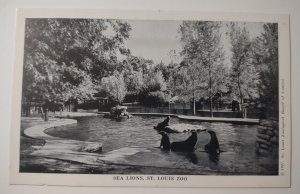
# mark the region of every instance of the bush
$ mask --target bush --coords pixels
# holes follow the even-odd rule
[[[161,91],[158,91],[154,92],[150,92],[145,95],[141,96],[140,99],[141,104],[146,105],[144,106],[156,107],[167,102],[166,95]]]

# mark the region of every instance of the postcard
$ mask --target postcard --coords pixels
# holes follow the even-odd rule
[[[291,152],[290,55],[289,16],[281,14],[191,12],[157,11],[77,10],[71,9],[17,9],[14,79],[11,138],[10,184],[89,186],[179,187],[290,187]]]

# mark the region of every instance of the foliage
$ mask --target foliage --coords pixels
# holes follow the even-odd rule
[[[23,78],[23,97],[25,102],[42,102],[46,110],[59,104],[90,100],[94,98],[94,94],[98,92],[100,97],[108,97],[117,104],[121,104],[125,98],[130,101],[138,101],[147,106],[158,106],[174,99],[186,102],[194,101],[194,113],[195,111],[195,102],[201,99],[209,102],[212,116],[212,102],[215,95],[231,93],[233,97],[241,98],[241,104],[244,98],[258,99],[262,102],[277,104],[278,92],[278,24],[264,23],[262,34],[253,41],[250,40],[250,36],[246,26],[242,26],[241,23],[231,23],[227,26],[222,26],[220,22],[204,21],[183,21],[178,30],[182,47],[180,54],[181,63],[172,62],[177,56],[176,51],[170,51],[172,60],[170,64],[161,63],[156,64],[151,60],[141,57],[133,56],[124,45],[124,41],[129,38],[130,24],[120,20],[76,19],[26,19],[25,32],[25,40]],[[231,44],[230,57],[231,67],[224,64],[225,55],[221,39],[226,35]],[[220,28],[229,28],[228,34],[220,34]]]
[[[155,92],[150,92],[145,95],[141,98],[140,97],[140,101],[143,105],[151,107],[156,107],[160,106],[165,103],[167,102],[168,98],[168,97],[164,92],[160,91],[153,91]]]
[[[142,72],[138,71],[132,71],[130,72],[125,74],[124,77],[126,84],[128,92],[130,92],[134,94],[138,94],[142,89],[144,85],[143,75]]]
[[[263,103],[271,105],[277,107],[278,105],[278,25],[275,23],[268,23],[263,25],[263,32],[255,41],[254,48],[255,46],[254,59],[255,66],[259,72],[260,81],[259,88],[260,99]]]
[[[151,92],[156,91],[165,91],[166,89],[166,84],[161,71],[156,71],[158,72],[153,71],[151,72],[150,72],[146,75],[144,75],[144,90]]]
[[[239,98],[241,104],[243,104],[243,100],[246,96],[251,99],[254,99],[258,97],[258,86],[259,80],[258,73],[256,69],[253,64],[253,49],[251,49],[253,44],[250,40],[250,36],[248,31],[246,30],[245,26],[243,27],[238,24],[234,23],[230,23],[229,28],[229,39],[230,37],[232,55],[231,60],[232,64],[230,76],[231,80],[231,85],[230,85],[233,98]]]
[[[126,84],[125,83],[123,74],[121,74],[117,72],[115,72],[112,76],[106,77],[102,79],[101,83],[102,91],[106,93],[115,103],[120,104],[122,103],[124,99],[127,92]]]
[[[218,76],[221,76],[225,74],[221,73],[224,69],[222,62],[224,58],[224,52],[221,43],[220,24],[219,22],[201,21],[184,21],[180,27],[179,31],[181,36],[181,40],[183,47],[182,54],[184,58],[182,64],[183,68],[187,68],[185,72],[188,77],[190,84],[189,84],[191,88],[187,87],[187,90],[194,92],[189,96],[193,96],[194,108],[194,114],[195,112],[195,99],[197,95],[196,93],[198,92],[202,93],[199,95],[205,96],[209,98],[211,102],[211,106],[210,108],[212,117],[212,97],[219,91],[221,87],[225,87],[224,80]]]
[[[27,101],[50,101],[65,102],[70,100],[70,98],[77,99],[89,99],[93,97],[95,87],[104,76],[108,76],[112,74],[116,68],[114,64],[118,64],[117,57],[120,54],[129,55],[129,50],[123,47],[124,39],[129,38],[130,26],[126,23],[116,20],[78,19],[35,19],[26,19],[25,34],[24,65],[23,88],[23,98]],[[108,36],[105,32],[108,30],[112,32]]]
[[[154,71],[154,69],[151,69],[147,75],[144,75],[144,85],[139,95],[139,101],[143,104],[147,106],[157,106],[168,101],[169,96],[166,91],[167,87],[166,83],[164,79],[161,71]]]
[[[154,64],[152,60],[143,58],[144,57],[138,57],[130,55],[127,57],[127,61],[126,59],[125,64],[131,66],[131,67],[133,71],[142,72],[143,75],[146,75],[149,71],[151,69],[154,67]]]

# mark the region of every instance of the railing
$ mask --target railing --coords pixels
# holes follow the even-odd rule
[[[186,109],[172,109],[168,107],[159,107],[155,108],[147,107],[143,107],[139,106],[141,107],[128,107],[127,110],[128,112],[137,113],[160,113],[173,114],[188,115],[192,115],[192,110]]]
[[[193,113],[192,109],[178,109],[166,107],[158,107],[154,108],[154,107],[134,106],[128,106],[127,111],[130,113],[157,113],[168,114],[187,115],[193,115]],[[233,111],[226,109],[228,110],[213,110],[213,116],[216,117],[235,118],[243,118],[243,112],[241,111]],[[196,116],[206,117],[210,117],[210,111],[208,110],[197,110],[196,112]],[[260,118],[261,116],[261,112],[257,111],[255,112],[248,112],[247,117],[248,118]]]

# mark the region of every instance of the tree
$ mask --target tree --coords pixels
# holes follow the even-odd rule
[[[125,71],[124,74],[124,78],[126,85],[127,90],[126,99],[127,100],[130,102],[138,101],[139,97],[140,94],[144,86],[144,82],[143,75],[141,71],[135,71],[131,69],[130,71]]]
[[[129,50],[123,47],[123,41],[129,37],[130,26],[127,23],[116,20],[78,19],[26,19],[25,32],[24,66],[23,87],[23,97],[27,102],[36,101],[43,102],[44,111],[47,112],[49,102],[65,102],[74,99],[89,99],[93,97],[94,89],[103,77],[111,75],[116,67],[118,53],[128,55]],[[103,33],[109,29],[110,35]]]
[[[166,92],[167,86],[161,71],[157,70],[156,72],[152,67],[149,72],[148,74],[144,75],[143,83],[144,83],[142,90],[139,96],[139,99],[141,103],[147,106],[157,106],[161,104],[166,102],[168,98],[168,94]]]
[[[252,43],[250,39],[250,35],[245,26],[243,27],[236,23],[230,23],[229,28],[229,36],[231,44],[231,49],[232,53],[231,62],[232,63],[230,76],[231,78],[231,88],[233,96],[237,96],[240,100],[240,104],[244,104],[244,97],[248,97],[253,99],[258,97],[258,85],[259,79],[257,71],[253,64],[253,54]]]
[[[278,110],[278,24],[274,23],[267,23],[263,25],[263,31],[259,37],[255,40],[254,47],[254,60],[255,66],[259,73],[260,82],[259,87],[260,101],[272,109]]]
[[[212,100],[213,96],[217,93],[220,85],[219,84],[223,82],[217,77],[224,73],[219,69],[223,67],[222,60],[224,57],[224,52],[221,43],[220,24],[219,22],[201,21],[184,21],[180,27],[179,31],[181,35],[181,40],[183,47],[182,53],[184,63],[187,69],[187,74],[191,79],[193,95],[194,113],[195,114],[195,95],[197,85],[199,84],[200,88],[205,89],[210,102],[210,114],[212,118],[213,112]]]
[[[119,105],[123,102],[124,99],[127,92],[126,84],[125,83],[123,74],[121,74],[117,72],[116,72],[111,76],[103,78],[101,82],[101,86],[103,91],[104,92],[109,95],[109,96],[112,100],[113,101]]]
[[[126,65],[130,65],[132,67],[133,71],[142,72],[143,75],[146,75],[149,71],[149,70],[153,68],[154,64],[152,60],[143,58],[144,57],[138,57],[131,55],[129,55],[125,63]]]

